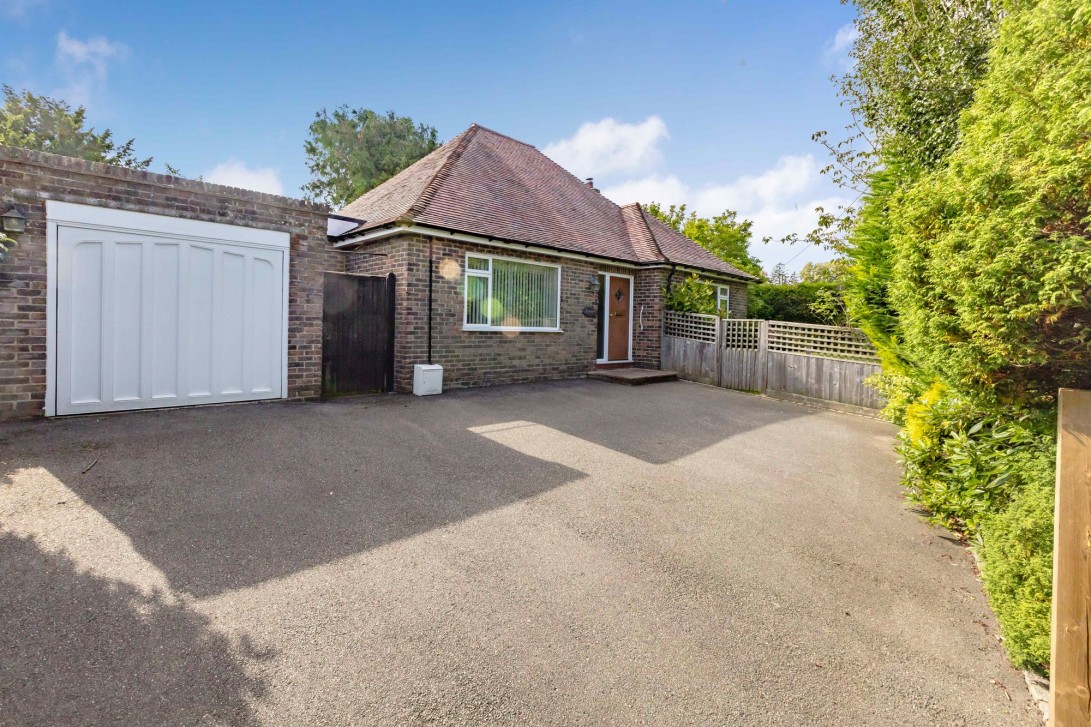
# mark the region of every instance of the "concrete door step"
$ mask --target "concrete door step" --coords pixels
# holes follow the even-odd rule
[[[597,369],[588,373],[588,378],[629,385],[641,385],[676,380],[678,375],[674,372],[659,370],[635,368],[621,368],[619,369]]]

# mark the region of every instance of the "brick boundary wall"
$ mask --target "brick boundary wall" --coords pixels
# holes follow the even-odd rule
[[[18,202],[27,214],[27,231],[16,238],[19,243],[0,266],[0,420],[43,415],[46,383],[46,284],[46,199],[286,232],[290,233],[288,352],[288,396],[292,399],[314,399],[321,395],[323,273],[344,270],[345,254],[331,249],[326,238],[327,208],[299,200],[61,156],[0,146],[0,200]]]

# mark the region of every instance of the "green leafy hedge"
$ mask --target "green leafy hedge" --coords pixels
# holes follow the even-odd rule
[[[932,519],[966,535],[982,556],[984,584],[1012,659],[1019,666],[1045,671],[1048,661],[1056,395],[1059,387],[1091,388],[1091,94],[1091,5],[1085,0],[1009,0],[986,72],[961,120],[958,143],[940,165],[921,167],[884,155],[849,241],[853,264],[846,287],[849,308],[880,349],[885,371],[879,382],[891,403],[889,415],[904,424],[900,447],[909,498],[927,509]]]
[[[988,516],[982,526],[982,547],[978,550],[985,563],[983,578],[990,602],[999,619],[1007,650],[1015,666],[1044,673],[1048,667],[1050,656],[1050,641],[1054,492],[1053,471],[1048,467],[1042,467],[1027,475],[1033,480],[1019,491],[1006,509]]]
[[[752,285],[748,291],[748,317],[759,319],[821,324],[837,324],[836,314],[831,314],[827,306],[830,296],[840,297],[839,287],[834,283],[802,282],[789,284],[764,284]]]

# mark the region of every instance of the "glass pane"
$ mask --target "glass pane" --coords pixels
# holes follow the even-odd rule
[[[505,260],[493,260],[493,296],[503,313],[499,320],[494,320],[493,325],[528,328],[558,328],[558,276],[560,271],[556,268]]]
[[[717,306],[723,316],[729,315],[729,302],[730,288],[726,286],[717,286]]]
[[[466,325],[488,325],[488,278],[481,276],[466,275]]]
[[[471,270],[475,270],[488,271],[490,262],[489,258],[467,257],[467,268]]]

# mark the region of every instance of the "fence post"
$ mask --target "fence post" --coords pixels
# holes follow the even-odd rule
[[[716,334],[715,338],[716,352],[715,360],[716,364],[716,375],[715,380],[718,387],[723,385],[723,373],[724,337],[725,333],[726,319],[716,317]]]
[[[1050,671],[1050,727],[1072,727],[1091,724],[1091,671],[1088,660],[1091,630],[1091,391],[1060,389],[1059,394],[1056,496],[1055,502],[1051,656]]]
[[[758,347],[758,357],[757,388],[759,392],[763,394],[766,392],[768,380],[768,320],[761,320],[759,324]]]

